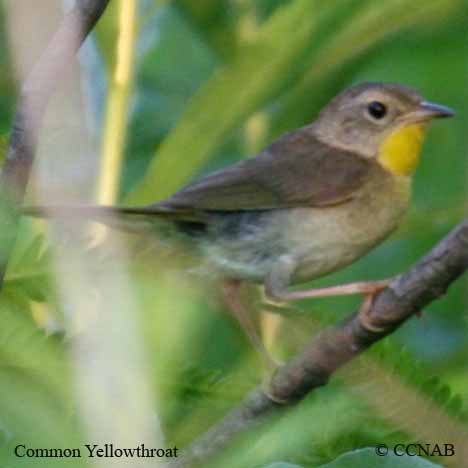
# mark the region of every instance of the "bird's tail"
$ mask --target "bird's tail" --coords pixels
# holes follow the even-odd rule
[[[48,206],[26,206],[22,208],[22,213],[27,216],[51,219],[66,220],[81,222],[92,221],[104,224],[110,227],[129,232],[140,232],[146,229],[153,228],[156,222],[161,219],[173,221],[184,220],[189,221],[193,218],[193,214],[185,210],[176,210],[159,205],[148,206],[144,207],[124,207],[92,205],[78,205],[74,206],[60,205],[52,205]]]

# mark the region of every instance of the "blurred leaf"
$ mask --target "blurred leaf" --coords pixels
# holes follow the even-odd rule
[[[368,353],[368,357],[372,356],[385,369],[389,376],[393,374],[400,377],[414,389],[429,398],[440,407],[445,409],[449,415],[459,420],[464,421],[468,418],[468,414],[464,406],[465,399],[463,395],[453,392],[450,385],[446,384],[442,378],[438,376],[433,376],[427,377],[428,373],[434,372],[431,365],[425,365],[424,361],[414,357],[406,347],[402,347],[396,340],[391,338],[379,343]]]
[[[0,168],[3,163],[8,147],[8,137],[4,135],[0,135]]]
[[[276,462],[274,463],[264,467],[265,468],[304,468],[298,465],[285,462]]]
[[[278,111],[273,117],[271,125],[271,131],[274,136],[285,131],[284,116],[293,116],[294,122],[288,121],[288,126],[303,125],[304,118],[296,111],[302,108],[305,97],[313,102],[313,108],[317,109],[324,105],[329,97],[329,93],[323,93],[323,88],[330,85],[335,86],[333,94],[337,92],[336,84],[340,85],[344,76],[337,70],[357,60],[367,51],[375,47],[383,41],[389,41],[391,35],[406,28],[414,26],[420,27],[427,21],[443,22],[442,20],[454,14],[463,3],[463,0],[436,0],[429,4],[423,0],[410,1],[404,0],[387,0],[380,2],[367,2],[367,7],[362,9],[337,30],[324,32],[329,35],[323,41],[308,69],[301,78],[298,84],[288,91],[280,102]]]
[[[151,164],[143,181],[130,195],[128,199],[130,203],[142,203],[166,196],[192,176],[196,169],[200,167],[223,140],[227,133],[237,126],[262,103],[273,96],[295,76],[300,72],[298,64],[303,64],[318,25],[324,15],[330,14],[331,7],[318,7],[317,1],[307,0],[299,0],[278,10],[259,31],[254,42],[240,49],[237,57],[232,64],[221,70],[207,82],[192,100],[176,128],[165,141]],[[355,3],[349,0],[341,0],[347,4]],[[180,164],[180,158],[185,162]],[[222,102],[222,113],[220,108]]]
[[[0,329],[0,386],[2,390],[2,396],[0,400],[0,428],[6,439],[0,454],[0,466],[16,466],[18,458],[14,456],[14,447],[19,444],[36,447],[76,447],[79,443],[79,430],[75,420],[71,417],[74,403],[72,398],[70,366],[62,343],[54,337],[47,337],[43,331],[38,329],[28,314],[25,314],[17,299],[17,294],[12,295],[3,290],[0,302],[0,318],[2,325]],[[30,465],[26,459],[25,466],[38,466],[37,460]]]
[[[139,180],[146,169],[148,162],[153,154],[155,145],[175,126],[190,99],[200,86],[213,72],[219,61],[217,56],[184,15],[172,5],[166,5],[147,15],[142,25],[138,41],[138,51],[137,69],[135,73],[135,92],[127,152],[130,156],[125,161],[124,181],[121,192],[128,192],[128,188],[134,186]],[[179,53],[182,46],[184,53]]]
[[[220,57],[228,58],[236,49],[236,25],[235,18],[233,14],[234,9],[228,0],[175,0],[175,5],[183,14],[187,20],[191,23],[194,30]]]
[[[406,455],[404,456],[398,456],[389,452],[389,454],[385,456],[377,456],[375,448],[364,448],[366,449],[357,450],[343,455],[333,462],[322,466],[321,468],[374,468],[377,466],[385,468],[435,468],[440,466],[419,457]]]
[[[2,72],[0,75],[0,109],[2,109],[0,120],[0,134],[2,135],[1,139],[5,138],[3,134],[9,132],[10,130],[11,119],[14,108],[14,104],[17,90],[16,89],[14,80],[15,74],[12,63],[8,37],[8,28],[7,21],[5,21],[4,8],[4,4],[2,1],[0,4],[0,68]]]
[[[291,2],[293,0],[254,0],[256,9],[260,18],[263,19],[267,18],[274,13],[277,9],[286,4]]]
[[[50,266],[51,250],[44,247],[45,241],[43,235],[37,235],[28,242],[24,241],[16,244],[10,261],[5,279],[5,287],[7,291],[19,290],[31,300],[39,302],[43,302],[50,296],[51,288],[51,282],[49,276]]]

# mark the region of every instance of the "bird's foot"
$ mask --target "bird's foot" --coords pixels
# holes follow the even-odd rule
[[[385,280],[381,281],[375,282],[370,283],[365,293],[364,299],[360,307],[358,314],[361,324],[366,330],[376,333],[381,333],[384,329],[375,325],[370,318],[370,314],[373,303],[375,298],[381,291],[387,287],[391,280]]]
[[[271,383],[273,378],[278,369],[285,364],[282,363],[277,365],[279,366],[273,370],[270,374],[263,379],[262,384],[262,389],[267,398],[276,404],[280,405],[284,405],[288,403],[288,399],[284,398],[281,398],[273,393]]]

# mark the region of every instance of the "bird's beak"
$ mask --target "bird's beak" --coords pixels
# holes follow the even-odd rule
[[[405,120],[409,121],[412,123],[421,123],[429,121],[435,118],[443,118],[452,117],[456,114],[453,110],[448,107],[426,101],[422,101],[418,106],[418,108],[406,116]]]

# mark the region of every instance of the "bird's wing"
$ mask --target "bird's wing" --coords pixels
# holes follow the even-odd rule
[[[365,181],[373,165],[371,161],[355,154],[326,145],[304,130],[298,130],[279,139],[257,157],[243,161],[213,173],[185,187],[166,200],[153,206],[155,209],[184,210],[189,212],[218,211],[238,211],[310,206],[317,207],[335,205],[349,200]]]
[[[35,216],[80,219],[90,219],[130,231],[153,226],[153,219],[162,218],[179,221],[204,224],[209,218],[209,211],[242,211],[275,209],[293,207],[322,207],[339,204],[351,199],[363,184],[376,164],[358,155],[325,145],[304,130],[298,130],[279,139],[257,157],[243,161],[211,174],[185,187],[171,197],[157,204],[140,207],[73,206],[24,207],[24,214]]]

